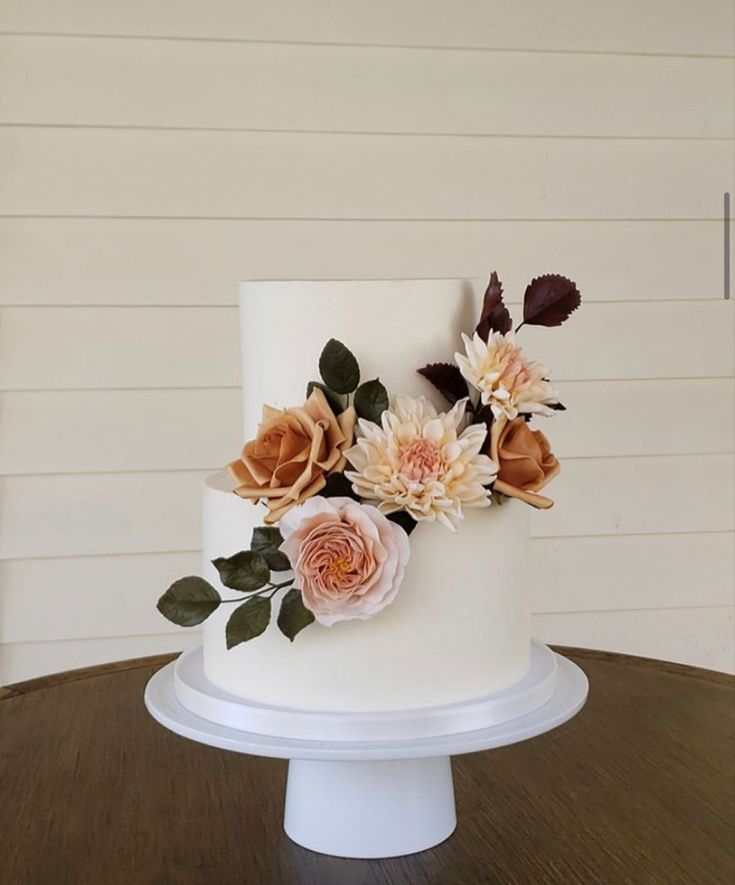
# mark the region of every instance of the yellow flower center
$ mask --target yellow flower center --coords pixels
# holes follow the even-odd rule
[[[346,555],[336,555],[331,558],[325,570],[325,571],[328,576],[340,579],[344,578],[351,568],[351,563]]]

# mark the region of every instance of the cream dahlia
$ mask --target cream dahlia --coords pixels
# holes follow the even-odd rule
[[[425,397],[398,396],[393,409],[382,413],[382,426],[362,419],[358,423],[361,435],[345,454],[354,470],[344,471],[360,498],[375,502],[382,513],[405,510],[416,520],[437,521],[455,531],[463,517],[463,507],[487,507],[491,501],[486,487],[495,479],[496,467],[489,457],[481,453],[486,437],[486,425],[474,424],[462,430],[467,400],[460,400],[449,413],[439,413]]]
[[[497,332],[491,333],[486,343],[476,332],[471,339],[465,334],[461,335],[467,354],[455,353],[455,359],[464,378],[480,392],[482,405],[490,405],[496,418],[504,415],[512,420],[520,413],[554,414],[550,406],[559,402],[557,393],[546,378],[548,370],[539,364],[527,361],[521,348],[516,345],[513,330],[504,334]]]

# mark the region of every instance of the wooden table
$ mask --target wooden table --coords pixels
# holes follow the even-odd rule
[[[186,741],[157,726],[143,708],[145,682],[171,655],[124,662],[46,677],[0,690],[0,882],[4,885],[186,885],[190,883],[266,885],[352,885],[358,883],[545,885],[644,883],[711,885],[735,882],[735,678],[722,674],[640,658],[578,649],[559,649],[583,667],[591,682],[590,700],[579,716],[556,731],[519,745],[458,758],[454,761],[459,826],[446,843],[418,855],[382,861],[354,861],[316,855],[291,843],[281,829],[286,762],[228,753]]]

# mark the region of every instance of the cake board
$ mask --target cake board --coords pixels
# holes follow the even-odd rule
[[[444,733],[416,737],[358,740],[307,739],[248,731],[202,718],[185,707],[176,695],[176,661],[165,666],[150,679],[144,692],[147,711],[163,726],[185,738],[230,751],[289,760],[284,819],[284,831],[295,843],[319,853],[352,858],[383,858],[416,853],[446,840],[457,826],[451,765],[451,756],[505,746],[543,734],[572,718],[585,704],[589,682],[582,670],[569,660],[540,646],[555,662],[556,674],[551,698],[532,711],[500,723],[458,732],[456,726],[469,721],[467,705],[447,705],[449,716]],[[547,656],[535,652],[526,684],[542,681]],[[400,722],[410,725],[416,711],[406,711]],[[290,710],[295,723],[306,712]],[[232,717],[222,706],[223,722]],[[343,713],[339,719],[348,721],[353,714]],[[216,699],[219,691],[211,686],[212,697]],[[189,652],[190,665],[199,666]]]

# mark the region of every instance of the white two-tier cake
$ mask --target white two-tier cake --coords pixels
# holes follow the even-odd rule
[[[470,701],[520,684],[529,670],[531,655],[528,588],[530,504],[544,509],[552,503],[538,492],[560,469],[543,435],[529,426],[530,418],[563,409],[543,367],[527,361],[516,339],[495,273],[486,289],[463,279],[354,281],[248,282],[241,284],[242,385],[245,447],[239,459],[205,481],[203,493],[203,577],[177,581],[158,604],[165,616],[190,626],[203,621],[203,671],[210,684],[230,696],[258,704],[309,711],[377,712],[413,710]],[[529,284],[524,311],[525,324],[558,325],[580,302],[572,281],[549,275]]]
[[[514,326],[496,273],[485,289],[466,280],[255,282],[242,284],[240,305],[245,443],[238,457],[203,484],[203,574],[176,580],[158,601],[159,612],[179,626],[203,626],[203,644],[156,674],[146,688],[147,707],[160,722],[185,737],[230,750],[289,758],[283,828],[296,843],[320,852],[350,857],[387,857],[423,850],[446,839],[456,826],[450,755],[501,746],[539,734],[569,719],[583,705],[588,685],[580,670],[529,637],[529,524],[531,509],[548,509],[553,501],[540,492],[561,469],[535,419],[563,410],[546,368],[528,360],[515,337],[523,325],[558,326],[580,305],[576,284],[560,275],[537,276],[525,289],[522,320]]]

